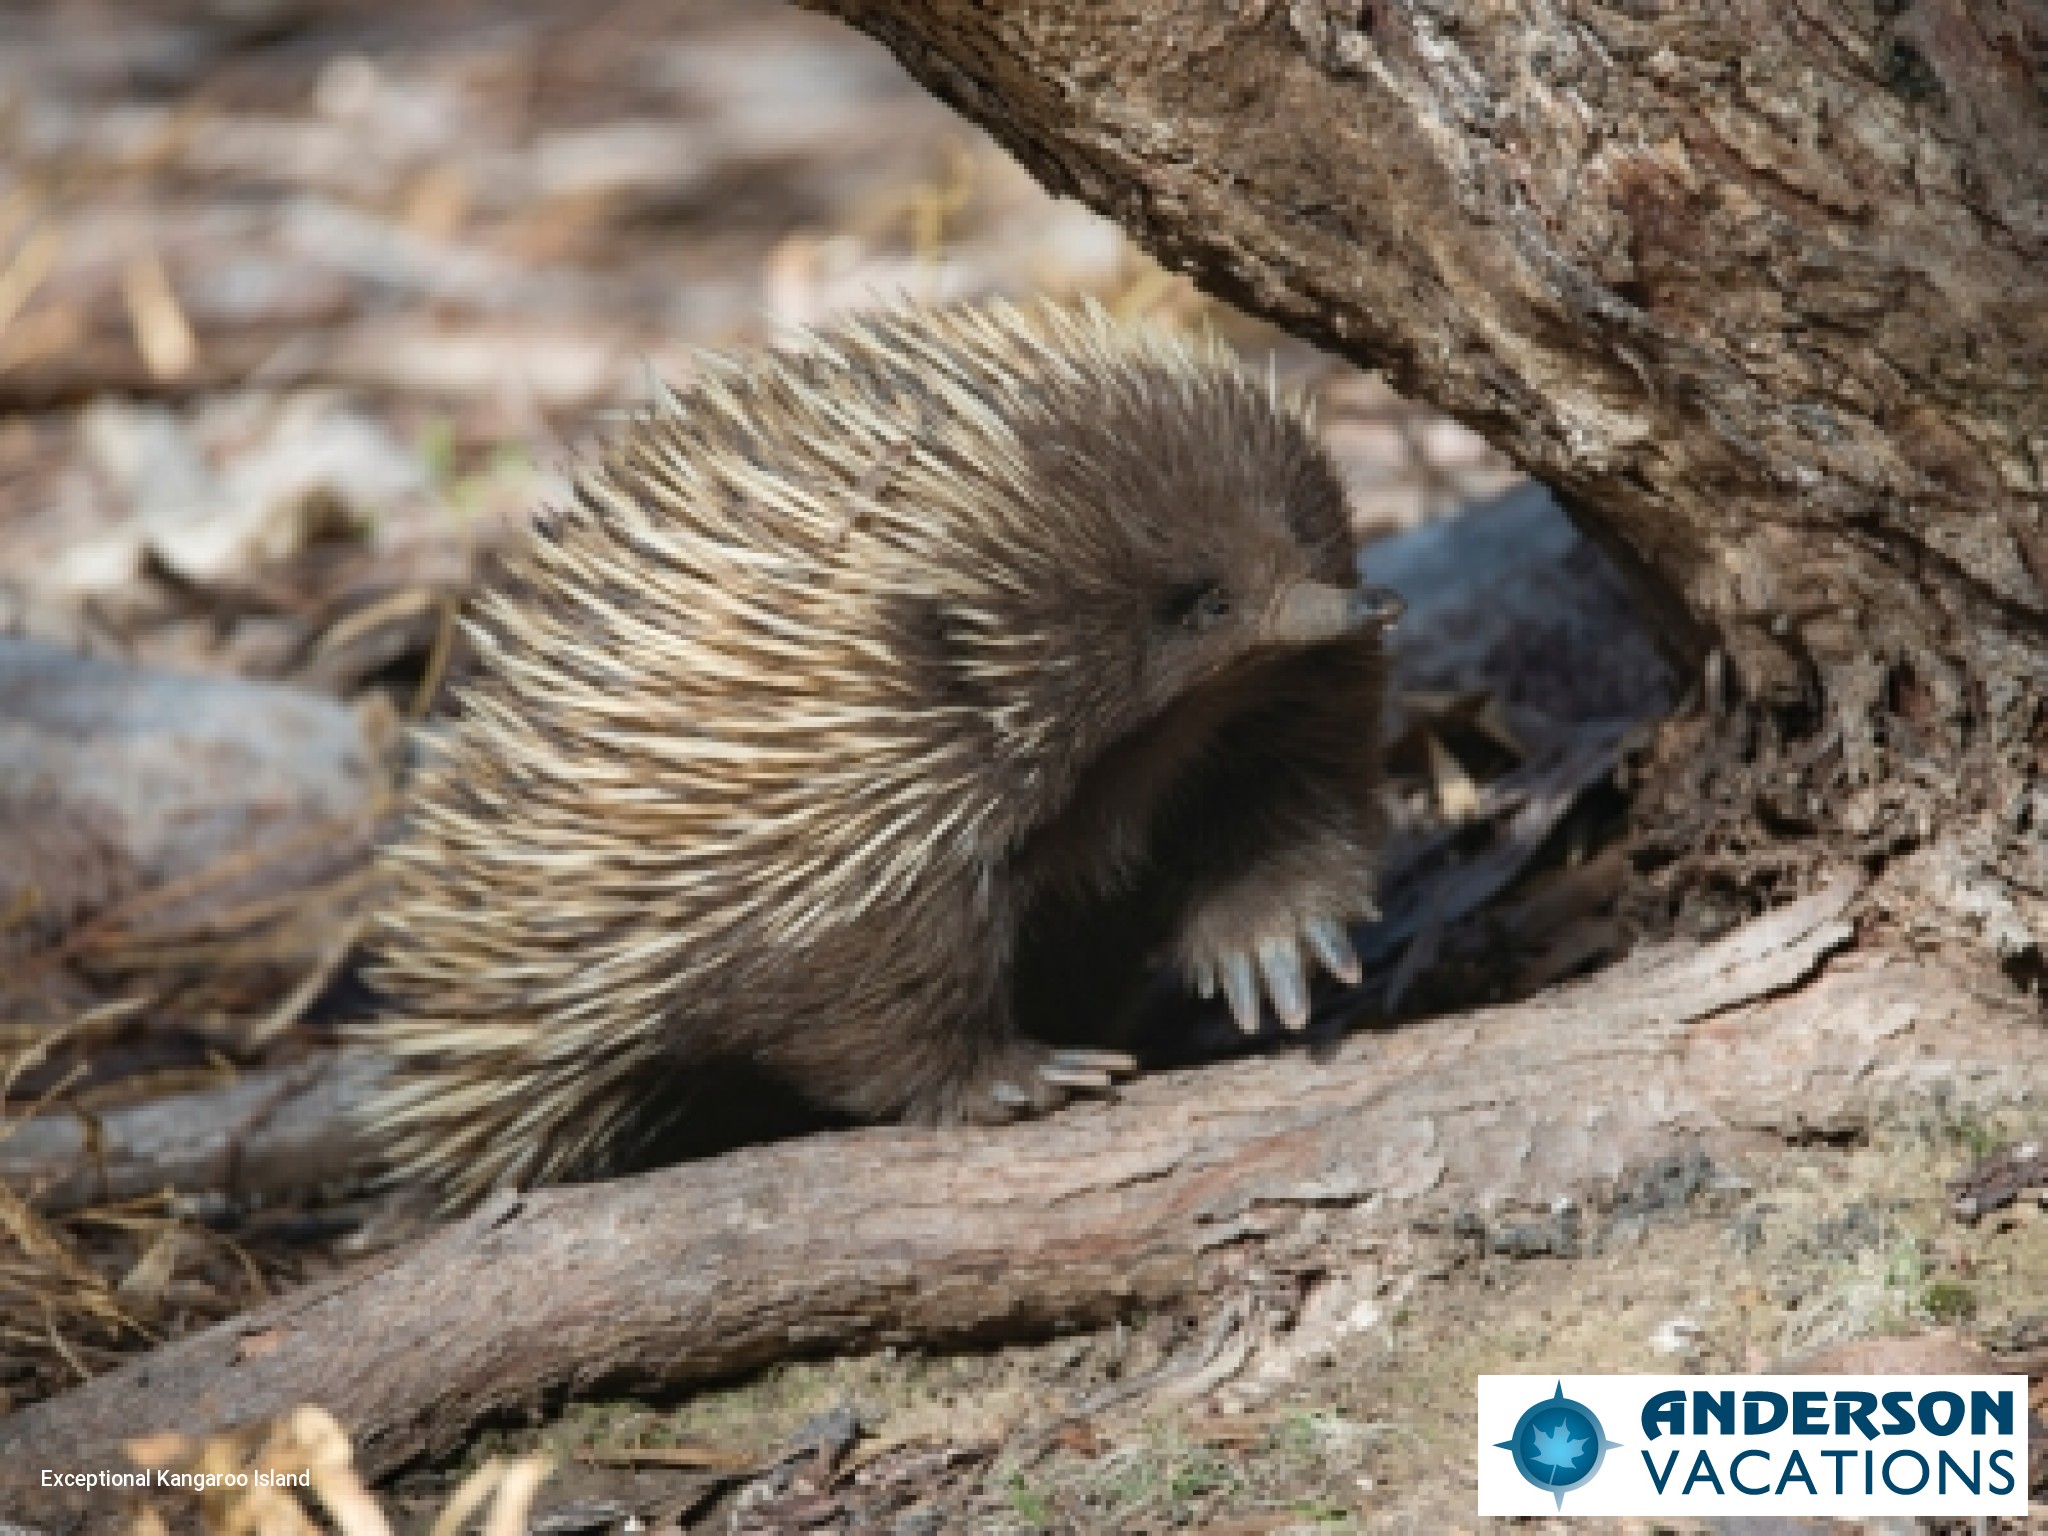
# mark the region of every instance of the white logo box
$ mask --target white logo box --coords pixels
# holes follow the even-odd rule
[[[2028,1385],[2026,1376],[1507,1375],[1478,1377],[1478,1513],[1482,1516],[1615,1516],[1802,1515],[1810,1516],[2023,1514],[2027,1511]],[[1592,1476],[1562,1492],[1527,1480],[1509,1448],[1519,1422],[1551,1465],[1537,1464],[1536,1474],[1560,1479],[1584,1475],[1579,1420],[1565,1411],[1524,1414],[1561,1391],[1566,1405],[1579,1404],[1596,1419],[1607,1446]],[[1643,1414],[1652,1405],[1658,1411],[1648,1429]],[[1674,1431],[1671,1393],[1679,1393]]]

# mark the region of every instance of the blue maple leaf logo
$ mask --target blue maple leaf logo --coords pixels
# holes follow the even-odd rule
[[[1570,1436],[1568,1421],[1560,1419],[1551,1433],[1546,1435],[1540,1428],[1533,1428],[1534,1449],[1531,1458],[1533,1462],[1567,1473],[1576,1465],[1587,1443],[1585,1439]]]
[[[1528,1482],[1554,1495],[1560,1510],[1565,1494],[1596,1476],[1606,1450],[1618,1448],[1618,1443],[1608,1439],[1591,1409],[1565,1397],[1561,1378],[1552,1397],[1532,1404],[1518,1419],[1513,1437],[1495,1444],[1496,1448],[1511,1452],[1518,1473]],[[1549,1429],[1543,1428],[1544,1417],[1549,1417]]]

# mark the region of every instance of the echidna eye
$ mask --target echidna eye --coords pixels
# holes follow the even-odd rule
[[[1170,619],[1184,628],[1198,632],[1208,629],[1229,616],[1232,604],[1228,595],[1218,583],[1206,582],[1187,586],[1175,592],[1167,606]]]

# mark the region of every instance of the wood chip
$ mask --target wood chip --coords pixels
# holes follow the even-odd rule
[[[277,1353],[289,1336],[289,1331],[284,1329],[270,1329],[261,1332],[247,1335],[238,1340],[235,1359],[239,1362],[250,1361],[265,1358]]]
[[[124,270],[122,290],[137,347],[152,377],[163,383],[180,379],[192,369],[197,357],[197,341],[159,258],[152,252],[132,260]]]
[[[0,332],[4,332],[24,308],[53,268],[59,247],[59,237],[54,229],[46,226],[36,230],[25,239],[0,274]]]
[[[696,1445],[677,1445],[664,1447],[597,1447],[577,1452],[577,1460],[588,1465],[619,1468],[643,1467],[706,1471],[724,1474],[749,1474],[766,1465],[762,1457],[733,1449]]]
[[[1480,799],[1477,787],[1471,777],[1434,732],[1427,732],[1424,737],[1428,752],[1433,785],[1440,812],[1449,823],[1460,824],[1472,818],[1479,809]]]
[[[1253,1447],[1264,1444],[1280,1421],[1277,1414],[1263,1413],[1212,1417],[1196,1421],[1191,1427],[1192,1436],[1206,1445],[1234,1448]]]

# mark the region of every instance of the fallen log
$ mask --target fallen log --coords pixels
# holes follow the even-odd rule
[[[303,892],[358,867],[389,800],[395,722],[299,690],[231,678],[135,668],[29,641],[0,637],[0,910],[10,919],[0,931],[0,955],[30,943],[58,944],[63,956],[244,929]],[[324,943],[316,932],[305,941],[316,955]]]
[[[1709,946],[1659,945],[1589,980],[1526,1003],[1354,1039],[1328,1064],[1293,1055],[1139,1081],[1122,1100],[1004,1129],[861,1130],[754,1148],[624,1181],[510,1197],[377,1264],[182,1341],[0,1423],[0,1505],[71,1531],[90,1515],[37,1485],[41,1470],[120,1466],[123,1441],[168,1426],[195,1434],[321,1402],[347,1426],[371,1475],[452,1450],[477,1423],[597,1391],[675,1391],[799,1355],[903,1345],[938,1347],[1038,1335],[1204,1298],[1312,1207],[1328,1239],[1355,1252],[1424,1227],[1523,1235],[1557,1219],[1560,1196],[1594,1212],[1672,1156],[1732,1157],[1796,1139],[1851,1136],[1885,1108],[1945,1088],[1956,1110],[2007,1105],[2048,1086],[2048,1042],[2025,1010],[1931,962],[1843,955],[1853,883],[1840,881]]]
[[[350,1112],[378,1067],[366,1059],[329,1054],[303,1062],[245,1072],[215,1088],[167,1096],[93,1115],[60,1105],[11,1130],[0,1142],[0,1183],[33,1202],[46,1215],[96,1203],[119,1202],[168,1190],[187,1195],[217,1195],[232,1201],[320,1189],[358,1177],[367,1165],[366,1147]]]

